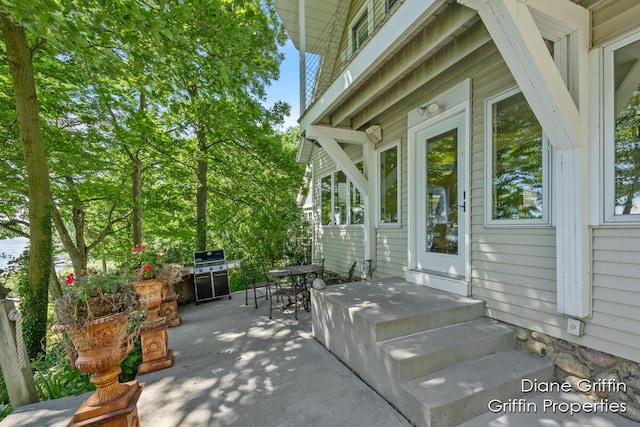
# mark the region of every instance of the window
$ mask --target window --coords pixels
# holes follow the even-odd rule
[[[400,2],[397,0],[385,0],[385,13],[389,13],[394,6]]]
[[[351,29],[352,41],[352,52],[356,52],[363,45],[369,34],[368,27],[368,15],[367,10],[360,15]]]
[[[605,135],[605,221],[640,221],[640,33],[636,33],[616,43],[605,50]]]
[[[350,204],[350,224],[364,224],[364,203],[363,198],[359,190],[358,191],[352,182],[350,185],[350,193],[351,197]],[[360,160],[362,161],[357,162],[356,166],[360,172],[364,172],[364,161]]]
[[[379,220],[380,224],[399,224],[399,194],[399,159],[399,145],[397,142],[395,145],[380,152],[378,157],[379,173],[379,198],[380,202],[379,209]]]
[[[332,192],[332,175],[327,175],[321,179],[321,225],[327,225],[332,224],[332,200],[331,196]]]
[[[343,171],[338,171],[321,178],[321,221],[322,225],[353,225],[364,224],[364,202],[361,194],[347,177]],[[358,169],[363,173],[363,162],[362,160],[355,164]]]
[[[487,199],[489,223],[548,223],[548,209],[549,144],[536,117],[521,92],[516,88],[487,101],[486,107],[487,127],[487,172],[488,192]]]

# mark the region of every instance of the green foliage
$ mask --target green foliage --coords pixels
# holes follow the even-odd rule
[[[9,398],[8,392],[2,371],[0,368],[0,423],[10,412],[11,414],[12,409]]]
[[[133,347],[131,351],[127,356],[120,364],[122,371],[118,377],[120,382],[127,382],[135,379],[137,374],[138,368],[142,361],[142,356],[141,341],[139,335],[137,335],[134,340]]]
[[[70,358],[66,351],[64,350],[65,342],[61,342],[49,350],[46,356],[42,355],[32,361],[32,366],[34,373],[34,379],[37,391],[41,400],[55,399],[67,396],[78,395],[86,392],[95,390],[95,386],[89,381],[90,375],[83,372],[77,369],[71,365]]]

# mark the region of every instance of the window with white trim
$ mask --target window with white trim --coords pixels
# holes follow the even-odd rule
[[[363,198],[360,192],[348,178],[343,171],[336,171],[321,178],[320,182],[321,188],[320,194],[321,198],[321,221],[322,225],[357,225],[364,224],[364,205]],[[364,163],[362,160],[354,164],[359,171],[363,172]]]
[[[488,224],[549,224],[549,142],[543,133],[542,128],[522,93],[517,87],[486,101],[486,131],[487,211],[486,215]]]
[[[605,221],[613,222],[626,221],[640,221],[640,31],[611,45],[604,50],[604,97],[605,101],[604,112],[604,133],[605,213]]]
[[[400,224],[400,193],[399,189],[400,177],[400,156],[399,143],[397,142],[391,146],[379,151],[378,156],[378,176],[379,212],[379,225]]]
[[[372,0],[367,0],[363,6],[358,10],[353,19],[349,22],[348,27],[349,30],[348,35],[349,38],[346,50],[342,52],[342,61],[347,61],[357,51],[363,46],[373,31],[373,4]]]

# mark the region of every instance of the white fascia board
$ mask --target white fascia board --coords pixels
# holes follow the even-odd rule
[[[300,126],[301,132],[305,132],[308,126],[312,125],[338,103],[353,84],[375,69],[376,64],[397,41],[408,36],[411,29],[430,7],[441,0],[405,0],[379,31],[367,43],[342,73],[340,77],[335,80],[327,90],[300,119]]]
[[[457,0],[461,4],[476,9],[522,91],[542,125],[554,146],[558,149],[570,149],[584,145],[586,140],[582,127],[579,111],[541,36],[527,3],[519,0]],[[588,15],[582,13],[582,19],[588,19]]]

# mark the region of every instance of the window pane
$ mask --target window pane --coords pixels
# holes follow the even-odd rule
[[[321,179],[321,221],[322,225],[327,225],[331,224],[331,213],[332,215],[331,206],[331,180],[332,176],[328,175]]]
[[[396,146],[380,153],[380,223],[398,223],[398,205],[397,201],[398,193],[398,150]]]
[[[350,187],[350,198],[351,196],[350,211],[351,214],[350,219],[350,224],[364,224],[364,204],[363,199],[361,194],[351,182]],[[355,164],[359,171],[363,173],[364,167],[364,163],[365,162],[361,161]]]
[[[362,14],[362,15],[354,25],[352,28],[353,48],[353,53],[361,47],[368,36],[368,31],[367,12]]]
[[[347,209],[348,193],[347,178],[344,172],[340,171],[335,174],[334,189],[334,211],[333,224],[338,225],[342,225],[346,224],[347,218]]]
[[[640,66],[640,41],[636,41],[616,51],[614,55],[615,68],[614,73],[615,96],[614,100],[615,130],[615,215],[640,214],[640,74],[637,70]]]
[[[543,219],[543,148],[542,129],[535,116],[522,94],[518,93],[494,104],[492,110],[492,188],[493,192],[492,203],[493,219],[501,220],[522,219]]]

